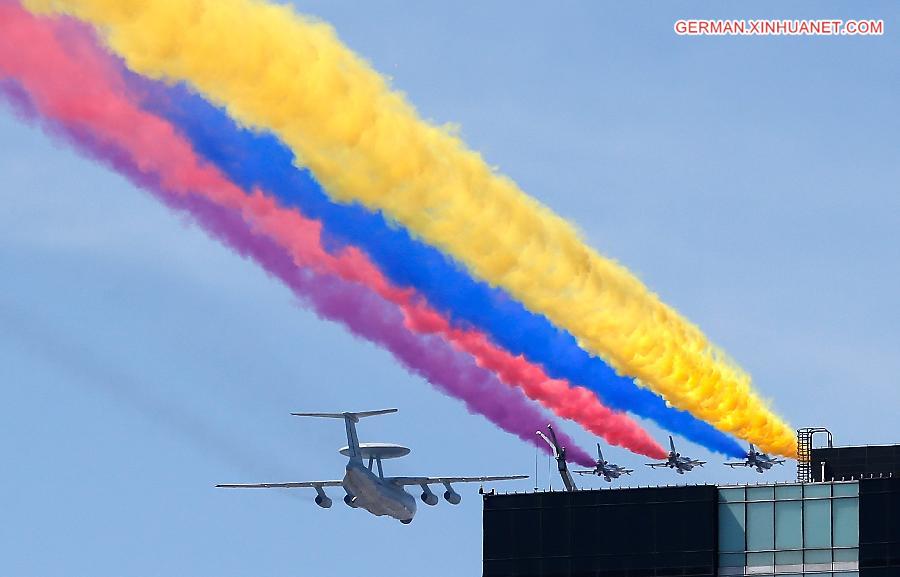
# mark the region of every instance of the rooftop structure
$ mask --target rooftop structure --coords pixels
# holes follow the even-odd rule
[[[815,482],[724,486],[704,485],[499,495],[489,494],[484,496],[484,576],[613,577],[733,576],[737,575],[845,577],[900,577],[900,454],[900,445],[873,447],[827,447],[809,450],[809,471]]]

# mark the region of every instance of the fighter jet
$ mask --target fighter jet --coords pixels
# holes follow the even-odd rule
[[[785,459],[776,459],[771,457],[767,454],[758,452],[752,443],[748,446],[750,447],[744,461],[736,463],[724,463],[731,468],[738,467],[747,467],[756,468],[758,473],[763,473],[772,468],[775,464],[784,465]]]
[[[438,504],[438,497],[430,490],[430,485],[444,485],[443,498],[449,503],[455,505],[460,503],[462,497],[452,488],[451,483],[461,483],[524,479],[529,476],[520,475],[461,477],[384,477],[382,460],[406,456],[411,449],[399,445],[380,443],[359,443],[355,425],[361,418],[397,412],[397,408],[373,411],[334,413],[291,413],[295,416],[344,419],[349,444],[338,451],[348,458],[345,475],[342,480],[247,484],[220,484],[215,486],[225,488],[314,488],[317,493],[314,503],[323,508],[331,508],[332,501],[322,488],[342,486],[346,494],[343,499],[345,504],[353,508],[361,508],[376,516],[390,516],[405,524],[410,524],[417,510],[415,498],[405,491],[404,487],[418,485],[422,489],[421,500],[431,506]]]
[[[576,470],[575,473],[583,475],[586,474],[593,474],[604,478],[608,483],[624,474],[629,475],[634,471],[607,462],[603,457],[601,448],[598,442],[597,446],[598,452],[598,458],[594,469],[590,470]]]
[[[702,467],[706,462],[701,461],[681,456],[676,450],[672,436],[669,437],[671,450],[668,456],[667,461],[659,463],[650,463],[646,465],[652,468],[661,467],[668,467],[676,470],[679,474],[683,474],[687,471],[691,471],[696,466]]]

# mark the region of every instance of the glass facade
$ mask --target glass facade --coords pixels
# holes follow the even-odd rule
[[[718,575],[798,576],[803,575],[859,577],[859,517],[860,503],[858,482],[793,485],[720,487],[718,491],[718,540],[719,546]]]
[[[484,577],[616,577],[733,576],[900,577],[900,476],[846,482],[741,486],[694,486],[593,490],[484,496]]]

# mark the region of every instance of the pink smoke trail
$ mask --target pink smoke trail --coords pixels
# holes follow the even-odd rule
[[[190,211],[196,219],[243,255],[252,257],[285,283],[321,316],[344,324],[355,334],[374,341],[391,351],[408,369],[421,375],[446,392],[463,399],[470,411],[481,413],[503,428],[540,447],[534,432],[548,421],[518,390],[501,386],[495,377],[439,339],[417,336],[406,327],[402,312],[365,288],[330,275],[335,271],[370,266],[358,252],[334,257],[321,248],[318,224],[278,207],[258,191],[248,196],[210,167],[202,164],[192,149],[167,123],[134,107],[124,95],[122,84],[109,75],[107,65],[90,44],[77,37],[77,30],[56,21],[35,18],[15,6],[0,3],[0,73],[15,79],[25,91],[33,109],[62,129],[69,141],[153,192],[171,206]],[[585,466],[592,464],[592,458],[565,439],[572,458]],[[264,230],[271,239],[253,235],[247,223]],[[289,240],[289,255],[274,240]],[[238,210],[244,220],[228,214]]]
[[[326,252],[320,242],[321,223],[303,218],[299,213],[282,208],[270,197],[255,190],[250,201],[242,191],[233,186],[217,189],[208,183],[199,190],[217,202],[240,211],[256,230],[269,236],[287,248],[298,266],[310,267],[323,274],[335,274],[346,280],[362,284],[402,309],[407,327],[416,332],[440,335],[458,348],[474,356],[479,365],[495,373],[502,382],[519,387],[531,398],[537,400],[560,416],[577,421],[589,430],[613,443],[653,458],[661,458],[666,452],[642,428],[625,414],[610,410],[588,389],[570,386],[565,380],[550,379],[541,368],[494,345],[482,332],[453,328],[445,318],[434,311],[412,290],[397,288],[390,284],[364,254],[354,248],[349,248],[336,255]],[[161,119],[133,107],[118,63],[97,47],[92,35],[68,21],[46,21],[50,28],[47,32],[78,57],[78,63],[56,61],[56,78],[65,77],[71,71],[73,80],[79,77],[72,68],[79,67],[86,76],[95,80],[89,84],[98,93],[80,106],[57,102],[61,88],[47,96],[48,106],[61,106],[57,113],[66,121],[77,125],[84,120],[83,115],[95,115],[97,106],[106,106],[106,114],[114,114],[118,119],[108,135],[117,142],[132,142],[130,127],[138,115],[147,129],[147,142],[169,137],[174,128]],[[177,168],[165,176],[174,190],[181,192],[183,181],[209,178],[205,171],[179,164],[176,158],[194,155],[188,142],[180,142],[173,150],[157,152],[156,160]],[[39,66],[41,62],[27,62],[28,57],[43,58],[42,54],[26,54],[16,70],[20,75]],[[84,96],[83,82],[75,81],[69,88]],[[60,61],[66,56],[53,54]]]

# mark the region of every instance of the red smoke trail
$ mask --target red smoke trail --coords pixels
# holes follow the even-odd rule
[[[400,289],[390,284],[364,254],[352,247],[334,255],[324,250],[320,242],[321,224],[305,218],[297,212],[280,207],[275,200],[256,189],[249,195],[223,178],[214,168],[198,163],[195,152],[166,121],[136,108],[128,98],[118,63],[101,51],[81,27],[45,20],[40,21],[16,8],[0,1],[0,23],[3,27],[2,71],[24,83],[33,83],[35,98],[43,98],[41,108],[66,125],[89,129],[99,116],[111,121],[104,124],[105,136],[126,150],[141,151],[133,156],[149,163],[145,169],[166,168],[157,172],[164,188],[186,194],[201,190],[213,202],[240,212],[255,231],[275,240],[289,252],[296,265],[364,285],[402,309],[409,329],[420,333],[440,335],[461,350],[473,355],[480,366],[495,373],[506,384],[520,387],[527,394],[562,417],[572,419],[608,441],[653,458],[662,458],[666,453],[635,421],[604,406],[591,391],[548,376],[537,366],[494,345],[483,333],[452,328],[449,321],[431,309],[412,289]]]
[[[549,378],[541,367],[494,345],[484,334],[474,330],[466,331],[452,327],[447,319],[424,306],[411,304],[403,307],[409,325],[416,331],[441,334],[459,348],[473,355],[480,366],[494,372],[503,382],[521,387],[527,396],[542,403],[560,417],[576,421],[586,429],[613,444],[625,447],[634,452],[656,459],[663,459],[668,454],[642,428],[625,414],[611,410],[600,402],[593,392],[583,387],[570,385],[566,380]]]
[[[171,208],[189,213],[204,230],[243,256],[252,259],[267,272],[280,280],[321,318],[336,321],[356,335],[386,348],[409,371],[423,377],[436,388],[463,401],[470,412],[485,416],[497,426],[549,453],[549,449],[533,432],[548,423],[548,417],[518,389],[502,385],[493,373],[478,367],[471,355],[458,351],[442,339],[414,333],[406,328],[401,310],[361,284],[344,281],[339,276],[319,274],[309,268],[296,266],[294,259],[275,239],[254,233],[240,212],[209,200],[222,195],[165,188],[173,184],[189,186],[210,184],[228,189],[230,185],[216,170],[201,166],[196,156],[180,159],[182,166],[172,167],[159,164],[169,150],[181,150],[184,144],[175,133],[170,135],[174,140],[156,140],[163,135],[140,109],[133,109],[126,97],[124,102],[104,102],[103,98],[123,98],[120,94],[94,91],[89,95],[101,97],[85,108],[78,84],[87,80],[104,81],[85,77],[75,62],[65,60],[68,48],[36,30],[32,37],[41,42],[29,45],[39,52],[49,52],[61,59],[47,58],[37,63],[53,68],[41,68],[10,82],[3,75],[9,69],[23,70],[19,57],[11,48],[22,39],[20,34],[2,34],[12,22],[27,31],[29,26],[46,27],[52,33],[57,26],[72,27],[69,23],[36,22],[23,12],[21,22],[8,18],[0,0],[0,91],[24,117],[37,120],[54,135],[61,136],[83,152],[108,165],[154,195]],[[572,439],[560,433],[561,442],[570,449],[571,459],[585,466],[593,463],[591,455],[574,445]],[[122,131],[117,123],[124,119],[134,121],[129,127],[131,138],[121,139]]]

